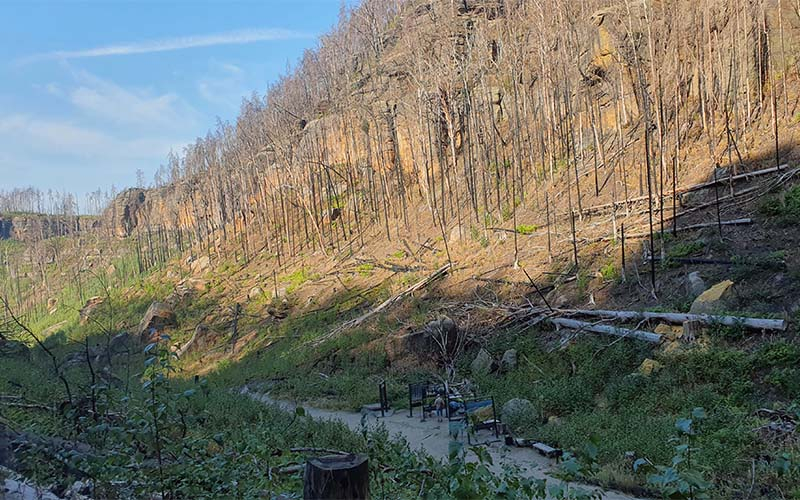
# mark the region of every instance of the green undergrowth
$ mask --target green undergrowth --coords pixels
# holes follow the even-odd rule
[[[703,434],[697,438],[696,466],[718,486],[714,497],[723,499],[749,485],[751,467],[756,464],[766,489],[774,493],[788,487],[800,478],[795,468],[792,476],[781,475],[772,468],[772,462],[785,454],[795,463],[800,460],[800,449],[790,441],[779,443],[760,439],[753,429],[765,423],[754,415],[758,408],[778,408],[797,413],[800,394],[800,345],[783,340],[775,340],[749,351],[742,350],[733,342],[743,340],[724,331],[711,331],[711,346],[661,355],[646,344],[631,341],[613,342],[607,338],[585,337],[563,349],[544,348],[530,331],[521,336],[510,332],[494,339],[489,350],[499,355],[507,348],[517,348],[520,361],[517,368],[507,373],[477,376],[475,380],[482,392],[493,395],[499,406],[514,397],[529,399],[537,410],[520,433],[566,449],[578,449],[591,440],[596,443],[599,468],[592,476],[600,482],[621,486],[645,483],[645,478],[632,472],[629,462],[631,457],[643,457],[658,463],[668,463],[674,452],[670,439],[676,420],[698,406],[708,409]],[[653,358],[663,364],[663,369],[648,377],[639,374],[637,368],[645,358]]]
[[[482,394],[494,396],[498,409],[511,398],[528,398],[537,409],[517,433],[569,450],[580,450],[588,442],[596,443],[596,466],[585,480],[634,492],[653,491],[645,471],[634,472],[631,461],[642,457],[655,464],[670,463],[675,453],[675,422],[699,407],[707,409],[702,435],[697,435],[693,466],[714,484],[711,498],[726,498],[749,485],[751,469],[755,463],[764,499],[779,491],[791,491],[800,476],[796,465],[784,474],[772,467],[776,459],[800,463],[800,449],[790,441],[779,443],[764,440],[752,430],[765,422],[754,414],[761,407],[797,412],[800,395],[800,346],[788,340],[766,341],[756,348],[741,349],[744,332],[721,328],[710,331],[710,346],[664,354],[645,343],[584,335],[560,349],[543,341],[544,331],[503,331],[494,336],[485,347],[499,359],[505,349],[517,349],[519,362],[515,370],[472,376],[469,366],[475,351],[465,354],[457,367],[460,374],[470,376]],[[326,407],[354,410],[365,403],[377,401],[377,381],[386,378],[391,398],[397,407],[404,407],[408,383],[432,378],[431,372],[394,370],[379,339],[386,333],[361,328],[318,345],[304,345],[287,338],[259,355],[254,355],[212,376],[219,384],[230,386],[257,380],[276,397],[304,399]],[[638,366],[649,357],[663,364],[663,369],[648,377],[638,374]],[[319,318],[320,323],[289,326],[309,331],[308,337],[316,337],[331,318]]]
[[[781,223],[787,225],[800,223],[800,185],[796,185],[778,195],[768,197],[762,201],[759,207],[759,211],[766,216],[774,218]]]
[[[291,316],[279,324],[270,326],[262,334],[266,340],[262,347],[251,350],[237,363],[223,365],[209,375],[210,379],[222,385],[236,387],[253,382],[258,383],[274,397],[308,401],[320,406],[336,409],[358,410],[361,406],[378,401],[378,382],[386,379],[388,396],[395,405],[402,405],[407,397],[407,384],[430,375],[417,370],[403,371],[391,370],[384,343],[388,333],[400,327],[399,322],[383,318],[370,328],[358,328],[328,337],[334,326],[363,312],[366,306],[363,293],[349,293],[338,297],[333,306],[297,316]],[[378,287],[369,293],[373,303],[379,303],[390,293],[387,287]],[[412,307],[409,312],[410,319],[421,321],[425,317],[424,306]]]
[[[77,480],[91,479],[91,498],[254,498],[297,497],[302,489],[302,468],[309,449],[338,449],[368,455],[370,467],[370,489],[374,498],[395,499],[428,498],[544,498],[546,490],[549,498],[591,498],[576,488],[547,489],[544,482],[526,478],[514,467],[500,472],[492,471],[492,458],[480,448],[474,450],[479,460],[467,464],[458,459],[446,465],[414,450],[403,440],[392,436],[382,427],[354,432],[340,422],[312,420],[301,407],[291,413],[241,395],[222,379],[183,379],[168,348],[169,338],[159,343],[135,347],[129,355],[115,357],[112,362],[113,382],[93,379],[89,364],[79,363],[60,371],[72,388],[73,404],[65,404],[67,392],[56,382],[47,356],[37,348],[19,355],[0,357],[0,388],[6,395],[17,394],[25,400],[54,405],[55,410],[2,408],[2,426],[32,434],[58,436],[81,444],[77,451],[65,451],[24,440],[15,448],[14,470],[60,495]],[[80,351],[80,345],[62,342],[52,346],[52,353],[60,359]],[[103,342],[101,337],[91,337],[90,344]]]

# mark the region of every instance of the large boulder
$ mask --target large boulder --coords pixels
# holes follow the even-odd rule
[[[137,328],[137,333],[141,342],[148,343],[154,340],[153,333],[158,333],[167,328],[177,326],[177,320],[174,311],[166,304],[162,302],[153,302],[147,310]]]
[[[706,285],[699,272],[695,271],[689,274],[687,279],[688,285],[689,290],[693,297],[697,297],[706,291]]]
[[[494,361],[490,353],[482,348],[475,357],[470,366],[473,375],[489,374],[493,369]]]
[[[517,358],[517,351],[514,349],[510,349],[505,351],[502,357],[500,362],[500,366],[501,370],[505,371],[509,371],[514,370],[517,366],[518,361]]]
[[[714,314],[720,312],[725,309],[725,302],[730,299],[732,293],[733,281],[726,280],[716,284],[704,292],[695,299],[690,309],[690,313],[695,314]]]
[[[89,320],[91,315],[104,303],[105,299],[98,296],[90,297],[85,304],[79,312],[80,322],[81,325],[85,325]]]
[[[210,259],[207,255],[203,255],[198,257],[192,261],[191,260],[190,266],[191,272],[195,275],[201,274],[206,271],[210,268]]]
[[[537,423],[540,418],[539,412],[531,401],[521,398],[515,398],[506,402],[503,406],[501,412],[501,420],[510,430],[513,434],[519,434]]]

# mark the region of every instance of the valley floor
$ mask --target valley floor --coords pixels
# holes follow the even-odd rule
[[[307,415],[319,420],[330,420],[342,422],[354,432],[359,432],[363,425],[372,428],[383,426],[392,437],[397,436],[406,441],[412,450],[419,450],[441,461],[447,461],[449,457],[448,445],[449,441],[447,420],[440,422],[433,418],[421,420],[419,414],[409,417],[406,409],[390,410],[385,417],[369,414],[323,409],[302,405]],[[510,447],[495,439],[491,432],[484,431],[477,436],[485,445],[493,461],[492,471],[500,473],[505,465],[513,465],[521,468],[524,474],[533,478],[559,482],[549,474],[556,462],[538,454],[530,448]],[[271,399],[268,394],[251,391],[246,387],[241,390],[241,394],[269,405],[273,405],[293,413],[299,405],[291,402]],[[638,498],[614,491],[604,491],[588,486],[569,484],[569,488],[582,489],[587,491],[595,490],[608,500],[630,500]],[[467,461],[478,459],[473,452],[467,451]]]

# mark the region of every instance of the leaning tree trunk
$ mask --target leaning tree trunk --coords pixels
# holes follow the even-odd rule
[[[368,458],[364,455],[351,455],[334,455],[308,459],[306,466],[304,478],[304,499],[309,500],[337,499],[348,500],[369,499],[369,479]]]

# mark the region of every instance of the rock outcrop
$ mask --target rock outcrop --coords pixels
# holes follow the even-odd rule
[[[104,214],[104,218],[109,225],[114,235],[121,238],[130,236],[138,225],[142,217],[146,198],[146,190],[138,188],[133,188],[122,192],[115,198],[106,210]]]
[[[0,239],[11,239],[29,243],[60,236],[67,236],[96,229],[102,226],[100,220],[94,217],[84,216],[72,216],[37,214],[0,214]]]

